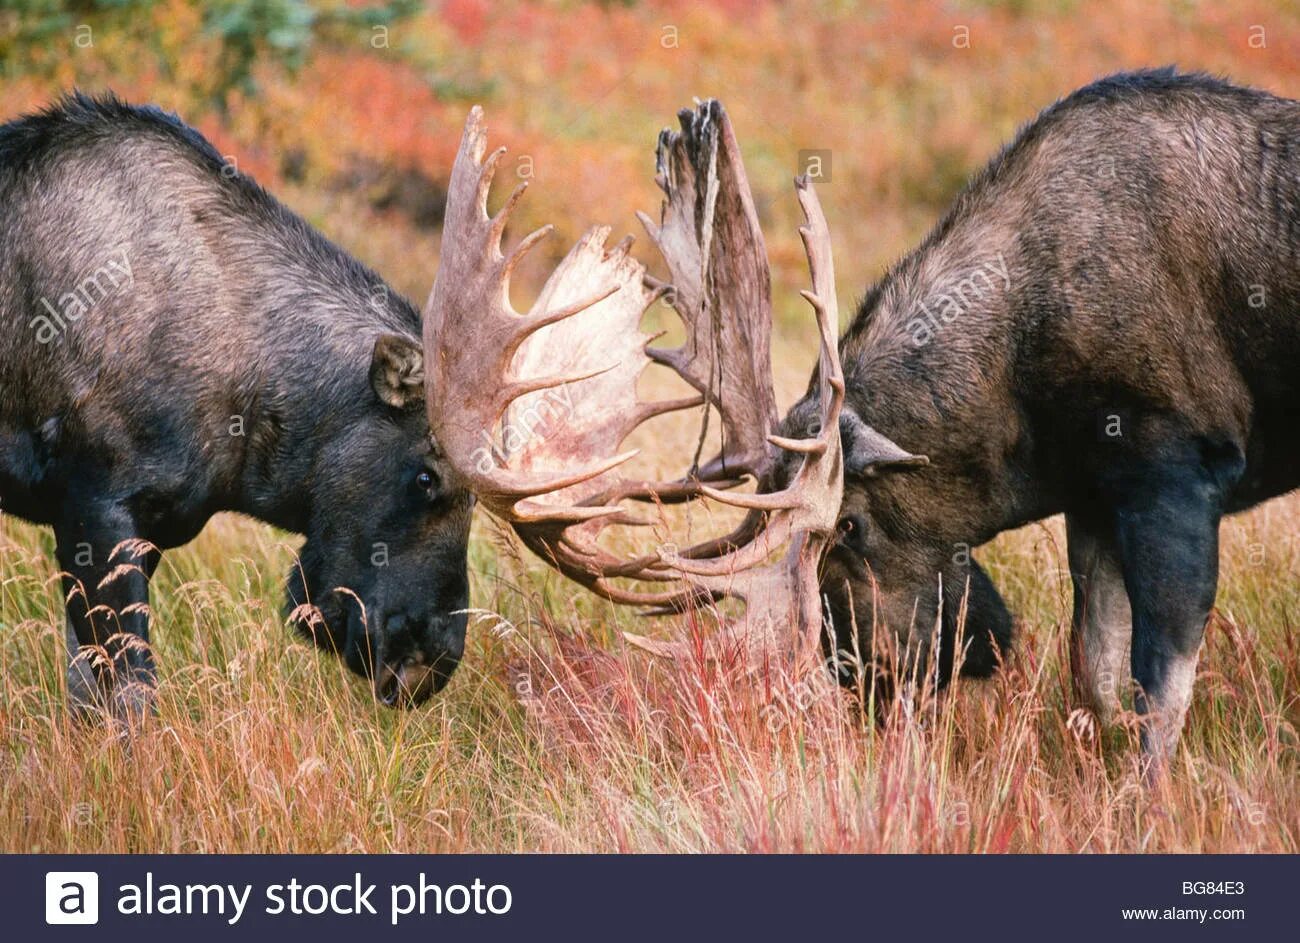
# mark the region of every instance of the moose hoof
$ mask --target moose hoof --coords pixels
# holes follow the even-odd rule
[[[89,721],[102,713],[104,704],[98,681],[91,665],[91,659],[87,652],[83,651],[70,660],[67,671],[67,692],[69,709],[72,715],[79,720]]]
[[[114,686],[112,695],[111,712],[114,719],[125,724],[130,729],[135,729],[148,717],[153,716],[156,712],[156,689],[152,681],[131,680],[119,681]]]

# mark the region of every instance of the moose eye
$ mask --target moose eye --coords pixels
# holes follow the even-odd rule
[[[419,473],[415,480],[416,486],[422,491],[430,493],[434,490],[436,483],[435,477],[431,472],[426,470]]]
[[[854,538],[861,540],[865,535],[867,528],[867,522],[863,516],[855,514],[849,514],[840,518],[837,524],[837,531],[842,538]]]

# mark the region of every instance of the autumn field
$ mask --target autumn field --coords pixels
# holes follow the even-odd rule
[[[706,615],[647,623],[562,581],[485,514],[476,518],[470,552],[472,622],[462,666],[444,693],[415,711],[379,707],[365,683],[288,631],[279,607],[299,538],[233,515],[216,518],[196,541],[166,555],[152,587],[153,640],[160,666],[157,713],[131,735],[71,720],[65,701],[62,604],[50,533],[0,513],[0,850],[60,852],[573,851],[626,852],[1300,852],[1300,494],[1224,522],[1220,592],[1200,664],[1194,701],[1168,784],[1143,788],[1132,715],[1099,732],[1071,704],[1067,648],[1071,603],[1060,519],[1014,531],[975,551],[1019,619],[1016,650],[996,678],[883,708],[877,724],[829,682],[706,662],[654,661],[623,644],[624,629],[682,637],[709,631]],[[571,242],[593,222],[635,232],[634,210],[658,207],[652,172],[655,134],[695,97],[720,97],[735,124],[772,258],[776,307],[773,366],[782,408],[802,391],[816,355],[791,181],[811,150],[825,157],[830,176],[817,184],[833,233],[842,316],[887,264],[920,240],[967,178],[1044,105],[1091,79],[1124,68],[1177,63],[1292,96],[1300,95],[1300,6],[1297,2],[908,2],[524,3],[459,0],[430,4],[149,2],[66,4],[31,1],[0,11],[0,121],[45,104],[73,85],[164,105],[202,130],[225,156],[412,298],[422,301],[437,265],[444,192],[466,110],[481,103],[511,171],[533,183],[514,224],[519,234],[548,221],[559,231],[520,273],[521,295],[534,291]],[[695,441],[689,424],[657,434],[648,462],[674,472]]]

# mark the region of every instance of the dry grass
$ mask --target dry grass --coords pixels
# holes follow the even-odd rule
[[[1300,500],[1292,497],[1225,524],[1224,580],[1173,782],[1166,794],[1149,795],[1138,785],[1131,728],[1082,738],[1070,728],[1065,643],[1068,608],[1058,521],[1003,536],[984,557],[1025,624],[1016,657],[994,682],[959,684],[948,697],[894,713],[883,727],[859,723],[842,694],[829,686],[771,676],[746,677],[718,665],[652,663],[611,640],[630,617],[578,597],[535,565],[493,547],[497,539],[480,533],[472,554],[475,604],[499,614],[475,625],[464,665],[444,696],[425,709],[400,714],[379,708],[338,663],[289,638],[276,612],[292,544],[261,525],[221,518],[194,544],[165,558],[154,596],[162,667],[158,715],[130,740],[70,721],[63,701],[61,619],[46,533],[7,520],[0,540],[6,626],[0,637],[0,845],[5,851],[1158,851],[1297,851],[1300,847],[1300,722],[1295,533]]]
[[[480,528],[472,549],[473,605],[502,615],[476,624],[462,668],[445,695],[421,711],[397,714],[375,707],[364,685],[289,635],[277,613],[294,540],[236,518],[217,519],[195,543],[164,558],[153,599],[161,677],[158,715],[129,742],[71,723],[64,706],[61,608],[47,534],[0,516],[0,849],[8,851],[879,850],[902,851],[1300,851],[1298,649],[1300,495],[1226,523],[1221,592],[1171,790],[1151,797],[1137,785],[1131,730],[1083,740],[1070,730],[1065,640],[1070,605],[1059,521],[1005,535],[980,556],[1025,624],[1014,660],[995,682],[966,685],[880,727],[859,724],[839,693],[692,665],[673,668],[624,651],[616,638],[631,616],[584,597]],[[807,380],[815,343],[794,290],[805,283],[789,185],[802,147],[834,150],[834,180],[821,189],[836,242],[840,295],[846,306],[887,263],[917,241],[960,185],[1021,123],[1058,95],[1114,69],[1176,62],[1293,95],[1300,67],[1300,10],[1295,3],[1003,2],[723,3],[483,3],[449,0],[395,31],[392,51],[376,52],[362,35],[353,47],[320,51],[301,76],[262,75],[262,95],[215,116],[195,94],[215,54],[192,0],[164,0],[134,38],[98,29],[95,48],[66,56],[54,42],[55,75],[7,76],[2,117],[39,105],[74,83],[176,108],[293,206],[415,298],[426,290],[439,238],[396,211],[377,208],[354,172],[372,162],[444,181],[468,103],[486,104],[495,137],[536,162],[536,178],[519,225],[555,221],[567,240],[595,220],[629,225],[632,210],[656,205],[648,158],[655,131],[695,95],[717,95],[729,105],[764,219],[778,293],[777,391],[787,405]],[[1254,24],[1267,25],[1267,46],[1252,46]],[[952,43],[959,25],[971,29],[969,49]],[[679,30],[679,46],[663,44],[666,26]]]

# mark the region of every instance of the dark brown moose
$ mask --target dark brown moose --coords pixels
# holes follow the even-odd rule
[[[376,697],[390,704],[422,701],[446,683],[463,652],[467,599],[466,552],[472,497],[451,484],[424,417],[419,314],[411,304],[225,161],[197,132],[155,109],[73,95],[47,111],[0,126],[0,510],[53,527],[67,605],[72,700],[130,715],[150,703],[155,667],[149,645],[149,583],[162,551],[186,542],[218,511],[239,511],[308,538],[289,580],[286,605],[296,625],[372,682]]]

